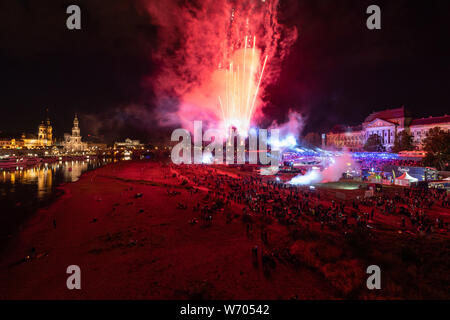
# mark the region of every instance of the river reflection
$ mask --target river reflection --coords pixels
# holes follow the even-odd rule
[[[4,170],[0,169],[0,188],[2,197],[6,196],[10,193],[15,193],[17,185],[28,185],[36,187],[36,194],[31,194],[28,196],[34,196],[40,199],[42,199],[52,192],[55,183],[57,185],[61,183],[74,182],[78,180],[82,173],[96,168],[108,162],[108,160],[87,160],[83,161],[61,161],[49,164],[45,163],[35,167],[27,168],[16,168],[16,170]]]
[[[62,183],[74,182],[78,180],[83,173],[97,168],[111,162],[111,159],[92,159],[90,160],[59,161],[59,162],[41,164],[35,167],[10,169],[0,169],[0,234],[5,235],[5,232],[10,232],[12,227],[20,224],[26,214],[35,210],[38,206],[43,205],[52,200],[56,192],[56,187]]]

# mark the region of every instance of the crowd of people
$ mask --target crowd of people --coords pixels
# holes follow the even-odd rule
[[[435,205],[441,208],[449,208],[449,197],[445,191],[425,189],[404,188],[402,192],[391,194],[380,192],[369,198],[362,196],[357,196],[351,203],[321,196],[321,190],[312,190],[307,188],[288,185],[272,179],[254,175],[235,176],[208,166],[174,166],[173,170],[197,187],[202,187],[208,190],[208,199],[212,200],[214,204],[200,208],[200,204],[195,205],[202,215],[212,216],[217,210],[229,207],[231,201],[241,206],[243,215],[254,216],[277,220],[283,224],[297,224],[300,220],[320,223],[322,229],[328,226],[339,226],[344,229],[359,227],[375,226],[379,224],[393,224],[397,227],[413,232],[432,232],[436,230],[446,230],[447,225],[442,217],[426,214]]]
[[[391,160],[371,158],[363,158],[365,159],[360,159],[356,161],[360,164],[361,169],[369,169],[369,170],[373,169],[378,172],[383,170],[384,167],[389,166],[416,166],[420,167],[423,166],[421,160],[411,160],[391,159]]]
[[[439,210],[450,207],[450,198],[445,191],[426,189],[403,188],[394,193],[381,191],[373,193],[372,197],[364,197],[364,190],[353,199],[347,201],[336,199],[319,189],[313,189],[285,184],[270,177],[265,177],[253,174],[244,174],[206,165],[170,165],[169,168],[171,175],[179,178],[182,184],[190,186],[191,195],[202,190],[207,192],[201,201],[192,204],[192,211],[199,214],[188,221],[191,225],[199,223],[205,226],[211,226],[216,214],[225,214],[227,224],[237,217],[246,224],[246,235],[253,240],[255,231],[259,233],[263,247],[253,246],[252,257],[255,266],[261,261],[265,274],[270,274],[270,270],[275,267],[275,257],[278,253],[266,249],[269,241],[267,226],[272,223],[294,226],[308,230],[314,228],[321,232],[348,232],[358,229],[362,231],[369,229],[382,232],[399,231],[419,235],[436,234],[448,235],[448,218],[444,219]],[[179,204],[178,209],[188,209],[187,204]],[[258,228],[253,224],[259,220]]]

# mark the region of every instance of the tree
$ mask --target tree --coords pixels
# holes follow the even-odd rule
[[[369,136],[363,148],[365,151],[372,152],[381,152],[385,151],[385,147],[384,147],[380,136],[376,134],[373,134]]]
[[[317,133],[311,132],[304,137],[304,141],[311,145],[316,146],[320,146],[322,142],[321,140],[321,136]]]
[[[427,153],[423,161],[425,165],[431,166],[436,168],[439,170],[445,170],[449,168],[450,156],[450,132],[443,131],[438,126],[429,130],[427,136],[424,140],[424,149]]]
[[[415,149],[415,147],[413,143],[413,138],[405,129],[395,136],[394,145],[392,148],[392,152],[397,153],[401,151],[411,151]]]

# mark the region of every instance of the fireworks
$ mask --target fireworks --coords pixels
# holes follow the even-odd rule
[[[227,137],[233,128],[241,135],[247,135],[251,125],[257,125],[258,121],[264,119],[262,98],[268,85],[275,82],[279,76],[282,61],[297,37],[297,29],[286,27],[278,22],[278,0],[257,1],[253,0],[226,0],[222,1],[204,0],[198,2],[168,1],[163,5],[156,1],[148,1],[148,9],[155,22],[161,26],[158,36],[158,46],[154,53],[156,59],[161,62],[157,77],[149,77],[146,81],[157,97],[157,105],[155,112],[161,125],[179,126],[192,131],[192,122],[202,120],[205,124],[205,128],[214,128],[219,130]]]
[[[249,37],[245,36],[244,47],[233,52],[231,60],[224,74],[225,90],[223,97],[219,96],[218,99],[222,114],[223,125],[227,129],[235,127],[240,134],[246,135],[249,129],[251,120],[255,109],[255,106],[268,57],[266,54],[262,66],[260,62],[260,54],[256,47],[256,37],[252,37],[252,44],[249,49]]]

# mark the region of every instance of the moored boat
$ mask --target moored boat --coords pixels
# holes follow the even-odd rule
[[[9,157],[5,158],[1,158],[0,161],[0,168],[15,168],[17,165],[17,158],[15,157]]]

